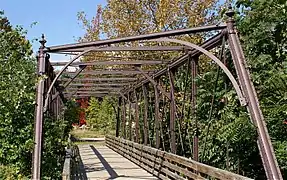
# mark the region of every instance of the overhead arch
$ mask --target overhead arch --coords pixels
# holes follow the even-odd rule
[[[205,49],[195,44],[185,41],[177,39],[165,38],[157,38],[159,39],[154,39],[149,41],[166,42],[171,42],[181,44],[192,48],[197,50],[201,52],[207,56],[211,59],[222,69],[229,79],[234,87],[239,99],[241,106],[245,106],[246,105],[246,101],[240,88],[235,78],[234,77],[225,65],[214,55]]]

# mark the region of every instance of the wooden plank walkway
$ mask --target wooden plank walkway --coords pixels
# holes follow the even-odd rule
[[[121,180],[125,179],[134,180],[153,180],[158,179],[132,162],[115,152],[107,147],[103,145],[94,145],[78,145],[81,159],[81,163],[80,170],[81,177],[78,177],[74,179],[93,180],[105,180],[112,179]]]

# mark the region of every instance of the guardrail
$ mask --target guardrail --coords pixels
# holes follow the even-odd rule
[[[71,178],[71,159],[72,151],[71,149],[68,149],[67,148],[66,153],[63,169],[62,176],[62,180],[70,180]]]
[[[227,171],[210,166],[177,155],[146,146],[130,141],[124,139],[111,136],[106,136],[106,145],[113,150],[118,153],[135,163],[150,173],[162,179],[174,179],[178,180],[191,179],[210,179],[239,180],[251,180],[250,178],[246,177]]]

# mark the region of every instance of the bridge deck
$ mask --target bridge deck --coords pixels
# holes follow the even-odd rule
[[[82,177],[79,179],[86,179],[99,180],[112,179],[123,180],[121,179],[137,180],[144,179],[142,180],[157,179],[157,178],[147,172],[132,162],[115,152],[107,147],[103,145],[79,145],[79,151],[81,159],[80,173]]]

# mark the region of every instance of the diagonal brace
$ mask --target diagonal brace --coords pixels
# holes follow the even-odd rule
[[[63,88],[66,89],[75,78],[87,67],[85,66],[80,66],[80,68],[72,78],[64,84]],[[52,100],[51,101],[55,100],[58,96],[60,93],[59,91],[57,92],[52,96]]]
[[[151,77],[144,71],[140,68],[138,67],[134,67],[143,74],[154,86],[155,87],[163,93],[169,100],[171,99],[169,93],[166,92],[162,87],[162,86],[155,82],[155,80]]]

